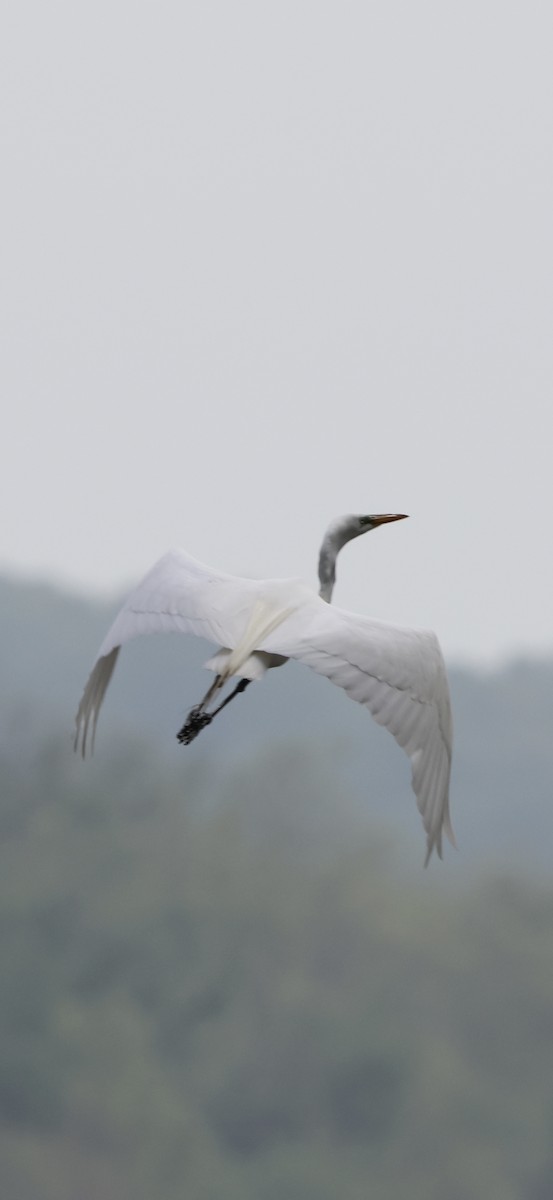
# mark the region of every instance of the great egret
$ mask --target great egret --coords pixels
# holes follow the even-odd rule
[[[106,636],[82,696],[76,718],[75,746],[85,757],[89,727],[92,751],[99,711],[122,645],[138,635],[160,632],[193,633],[221,647],[206,664],[216,677],[200,704],[193,708],[177,737],[187,745],[237,693],[290,658],[304,663],[342,688],[354,700],[366,706],[375,720],[391,732],[411,760],[413,785],[427,838],[426,866],[434,849],[442,858],[442,832],[455,846],[448,801],[452,743],[452,720],[445,667],[438,640],[432,632],[399,627],[329,606],[336,578],[336,562],[339,551],[350,540],[381,525],[403,519],[404,514],[347,515],[332,522],[325,534],[319,554],[319,596],[297,579],[256,580],[236,577],[207,567],[179,549],[165,554],[131,593]],[[208,713],[207,706],[232,676],[240,680],[232,693],[214,710]]]

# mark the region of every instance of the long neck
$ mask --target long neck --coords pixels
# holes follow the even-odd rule
[[[318,570],[320,585],[319,596],[328,603],[331,603],[332,596],[336,578],[335,564],[337,555],[337,551],[333,551],[323,543],[320,553]]]
[[[353,535],[349,527],[334,522],[326,532],[320,549],[318,569],[320,586],[319,595],[326,603],[331,603],[332,595],[336,580],[336,562],[339,551]]]

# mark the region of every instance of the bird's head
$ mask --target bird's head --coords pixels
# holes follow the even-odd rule
[[[387,513],[363,515],[350,514],[334,519],[327,529],[321,546],[319,558],[319,568],[320,594],[323,599],[330,602],[335,581],[335,565],[337,556],[341,548],[349,541],[384,524],[394,522],[406,518],[406,514]]]
[[[361,533],[369,531],[384,524],[393,522],[407,518],[407,514],[388,513],[384,514],[362,515],[352,518],[359,526],[358,532]],[[355,532],[352,536],[356,536]]]
[[[335,519],[328,528],[325,535],[325,540],[330,539],[336,546],[338,550],[348,541],[362,534],[370,531],[382,525],[406,518],[407,514],[388,513],[384,514],[375,514],[363,515],[349,514]]]

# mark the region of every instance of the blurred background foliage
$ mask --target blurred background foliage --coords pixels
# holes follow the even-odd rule
[[[96,757],[84,764],[72,754],[68,733],[77,692],[63,665],[84,653],[105,613],[86,605],[72,625],[60,596],[30,656],[28,630],[49,610],[23,591],[16,606],[4,605],[2,729],[0,739],[0,917],[3,949],[0,982],[0,1193],[8,1200],[175,1200],[398,1200],[548,1200],[553,1193],[553,888],[545,868],[548,750],[529,715],[534,696],[544,703],[552,670],[539,663],[488,676],[452,673],[459,704],[455,821],[458,828],[471,814],[474,844],[493,816],[498,829],[516,830],[534,810],[543,816],[527,839],[524,870],[505,834],[502,856],[489,865],[466,845],[423,873],[424,840],[400,760],[389,738],[362,745],[365,807],[334,714],[357,712],[348,702],[333,709],[330,724],[318,705],[309,729],[293,708],[291,667],[265,683],[258,704],[236,701],[236,714],[205,734],[200,754],[172,746],[178,719],[158,736],[157,680],[121,675],[121,691],[131,685],[152,715],[148,735],[134,699],[132,732],[117,717],[117,682],[111,714],[105,713]],[[516,814],[501,784],[504,760],[528,782]],[[406,831],[403,839],[370,800],[381,791],[388,804],[386,778]],[[502,724],[504,757],[496,747],[496,787],[488,746]],[[254,721],[265,705],[274,725],[263,737]],[[296,729],[286,727],[286,688]],[[195,700],[187,681],[181,707]],[[483,796],[493,812],[477,817]]]

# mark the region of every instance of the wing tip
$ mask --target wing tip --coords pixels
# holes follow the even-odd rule
[[[427,835],[427,849],[424,864],[425,870],[428,866],[433,852],[435,849],[439,859],[443,861],[442,833],[444,831],[449,841],[454,850],[458,851],[458,846],[448,813],[446,813],[439,830],[435,832],[429,831]]]
[[[89,728],[91,724],[90,749],[90,755],[93,755],[97,722],[101,705],[116,663],[120,648],[116,646],[109,652],[99,658],[95,664],[85,687],[76,715],[76,727],[74,741],[74,751],[78,752],[80,748],[83,761],[86,757]]]

